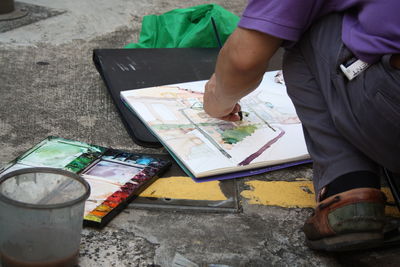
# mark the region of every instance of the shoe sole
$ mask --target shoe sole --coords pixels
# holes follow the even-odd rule
[[[348,234],[320,239],[321,240],[306,240],[307,245],[312,249],[316,250],[335,251],[349,251],[366,249],[378,247],[383,245],[384,238],[382,233],[351,233],[353,234]]]

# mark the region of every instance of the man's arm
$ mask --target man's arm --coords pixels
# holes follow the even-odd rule
[[[220,52],[217,61],[215,73],[206,85],[204,97],[204,109],[210,116],[230,121],[236,121],[240,119],[237,113],[240,109],[238,101],[257,87],[261,80],[267,68],[268,62],[273,55],[281,45],[282,40],[278,38],[257,31],[241,28],[237,28],[229,38]]]

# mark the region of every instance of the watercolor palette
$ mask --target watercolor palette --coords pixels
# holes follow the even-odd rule
[[[91,189],[91,193],[85,204],[84,225],[89,226],[103,227],[133,199],[138,195],[165,171],[171,164],[171,162],[156,155],[143,154],[139,153],[130,153],[122,151],[65,139],[57,137],[49,137],[44,140],[8,164],[0,170],[0,176],[15,170],[32,167],[48,167],[64,169],[78,174],[86,180],[90,185]]]

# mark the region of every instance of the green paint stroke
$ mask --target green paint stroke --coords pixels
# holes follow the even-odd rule
[[[230,144],[235,144],[241,141],[246,137],[249,136],[254,133],[257,128],[255,125],[248,125],[246,126],[240,126],[233,129],[227,130],[222,133],[222,138],[225,143]]]

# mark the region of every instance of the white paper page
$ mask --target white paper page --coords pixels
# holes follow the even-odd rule
[[[148,123],[152,130],[161,140],[164,145],[168,146],[195,176],[205,176],[202,174],[211,172],[214,174],[227,172],[230,167],[236,170],[238,166],[246,169],[277,164],[297,160],[309,158],[305,144],[301,124],[295,112],[295,108],[287,95],[285,85],[277,78],[278,71],[266,73],[262,82],[258,88],[240,101],[244,115],[244,120],[237,122],[227,122],[209,117],[202,108],[202,95],[206,81],[200,81],[164,86],[124,91],[121,94],[127,104],[131,106],[139,116]],[[160,108],[154,109],[155,105],[162,108],[164,114],[160,115]],[[139,104],[146,106],[143,110],[136,108]],[[156,119],[145,120],[151,116]]]

